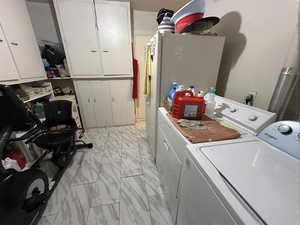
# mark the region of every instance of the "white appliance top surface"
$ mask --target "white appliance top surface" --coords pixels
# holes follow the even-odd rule
[[[267,225],[293,225],[300,224],[300,161],[283,152],[279,151],[270,145],[257,140],[250,142],[235,143],[202,148],[201,150],[217,169],[264,221]]]
[[[276,114],[254,107],[249,106],[232,100],[227,98],[216,96],[216,111],[218,115],[239,126],[251,133],[256,135],[264,128],[276,120]]]

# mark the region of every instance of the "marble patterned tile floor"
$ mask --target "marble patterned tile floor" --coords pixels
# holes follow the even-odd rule
[[[39,225],[172,225],[171,218],[166,205],[164,193],[160,181],[159,175],[152,158],[149,147],[146,140],[144,125],[140,123],[134,126],[130,126],[94,129],[87,130],[84,139],[94,144],[94,148],[90,150],[82,150],[76,154],[71,165],[67,170],[53,194],[42,218]]]

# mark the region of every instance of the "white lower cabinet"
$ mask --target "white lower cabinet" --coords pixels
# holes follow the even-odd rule
[[[162,179],[161,180],[166,195],[166,199],[172,218],[174,225],[236,225],[236,223],[231,216],[205,176],[192,160],[186,146],[187,142],[183,136],[179,135],[174,125],[169,120],[166,115],[159,110],[158,115],[157,142],[156,148],[157,152],[156,162],[158,170]]]
[[[167,203],[170,211],[173,223],[175,224],[177,216],[178,202],[179,204],[178,194],[178,190],[180,182],[180,178],[182,169],[182,162],[181,162],[169,141],[166,139],[164,134],[160,128],[158,129],[157,148],[157,159],[156,163],[161,176],[164,189],[166,192]]]
[[[112,105],[112,125],[114,126],[132,124],[134,123],[134,105],[132,97],[132,84],[131,80],[111,80],[110,83],[110,90]]]
[[[184,169],[182,175],[181,183],[180,200],[180,204],[178,212],[177,225],[236,225],[236,223],[231,216],[223,204],[218,198],[216,194],[200,170],[196,166],[190,158],[186,158]]]
[[[85,128],[105,127],[123,125],[134,124],[134,118],[133,101],[130,94],[132,89],[131,90],[131,86],[132,80],[75,80],[76,92],[79,102],[80,109]]]

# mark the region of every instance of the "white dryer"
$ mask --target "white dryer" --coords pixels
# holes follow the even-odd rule
[[[300,122],[283,121],[271,125],[261,131],[258,137],[247,141],[235,142],[218,145],[203,146],[191,145],[189,147],[193,162],[197,166],[198,172],[204,176],[211,189],[216,195],[218,199],[232,219],[232,221],[224,224],[247,224],[280,225],[293,225],[300,224]],[[199,218],[199,224],[201,224],[201,218]],[[195,193],[194,197],[197,198],[197,194]],[[210,210],[215,211],[212,207]],[[219,209],[214,212],[218,213]],[[198,193],[200,197],[202,193]]]

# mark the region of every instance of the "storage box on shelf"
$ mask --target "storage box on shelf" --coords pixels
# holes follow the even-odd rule
[[[34,82],[32,83],[22,84],[14,86],[13,86],[18,97],[25,103],[31,102],[42,98],[47,97],[49,98],[53,96],[52,86],[50,82]]]

